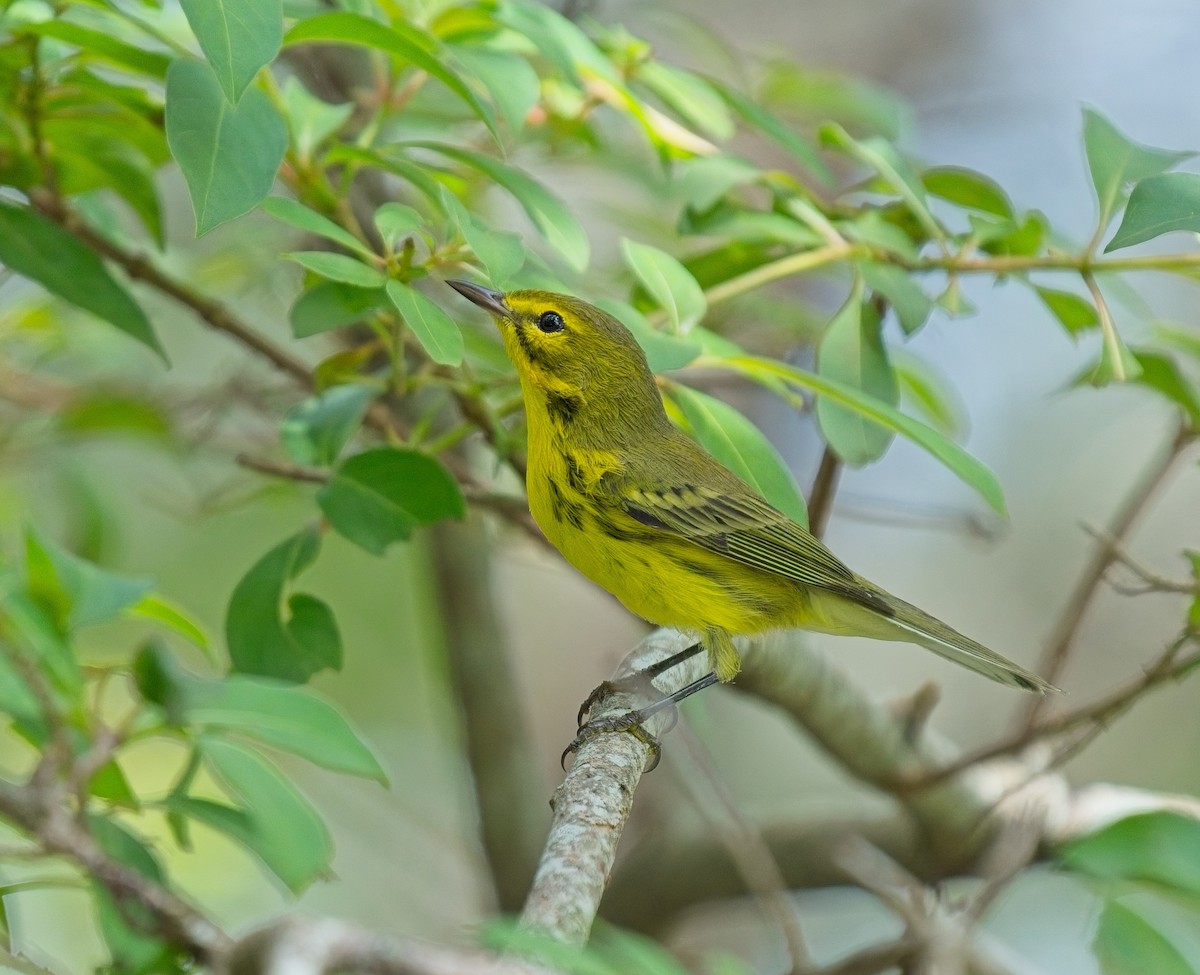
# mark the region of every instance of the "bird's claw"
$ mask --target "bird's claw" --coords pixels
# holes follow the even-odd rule
[[[577,713],[577,730],[584,728],[586,716],[597,702],[613,693],[624,689],[619,682],[611,680],[605,680],[595,687],[581,704]]]
[[[612,714],[608,717],[582,722],[583,715],[594,702],[593,698],[599,699],[605,694],[596,694],[597,687],[580,710],[581,723],[574,737],[559,757],[558,763],[566,772],[566,756],[574,754],[587,742],[599,735],[609,735],[627,732],[650,749],[650,760],[643,773],[652,772],[659,767],[659,761],[662,757],[662,743],[641,724],[651,716],[643,710],[627,711],[623,714]],[[679,719],[679,712],[672,709],[670,719],[662,734],[671,730]]]
[[[567,756],[574,753],[587,742],[599,735],[613,733],[628,733],[648,747],[650,751],[650,758],[643,774],[653,771],[659,763],[662,749],[659,739],[644,728],[642,722],[645,718],[641,711],[635,710],[624,713],[596,719],[580,725],[576,735],[563,752],[560,758],[560,764],[565,771]],[[581,716],[586,709],[581,709]]]

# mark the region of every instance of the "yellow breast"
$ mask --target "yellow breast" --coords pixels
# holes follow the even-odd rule
[[[588,451],[558,438],[552,425],[537,423],[531,415],[527,483],[531,514],[550,542],[584,575],[616,596],[631,612],[653,623],[698,632],[718,627],[732,633],[753,633],[780,625],[781,616],[797,605],[798,591],[794,583],[775,575],[756,571],[684,539],[673,537],[639,523],[593,490],[603,475],[620,472],[620,459],[608,451]]]

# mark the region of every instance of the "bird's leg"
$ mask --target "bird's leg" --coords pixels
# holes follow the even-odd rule
[[[649,718],[663,709],[673,706],[696,693],[718,682],[717,673],[711,672],[699,679],[688,684],[671,694],[664,696],[641,708],[621,714],[590,721],[580,727],[575,737],[562,754],[559,763],[565,766],[566,755],[573,753],[587,741],[601,734],[621,732],[627,732],[648,746],[652,752],[650,762],[644,772],[653,771],[658,765],[661,755],[661,745],[658,739],[645,730],[643,723]]]
[[[582,728],[585,723],[585,717],[595,703],[599,700],[617,691],[634,691],[643,687],[656,677],[693,657],[705,648],[698,642],[682,650],[620,679],[604,681],[592,690],[580,707],[577,714],[577,728]]]

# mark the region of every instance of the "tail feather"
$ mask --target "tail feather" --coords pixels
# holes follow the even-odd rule
[[[904,631],[916,643],[947,659],[1000,683],[1041,694],[1061,690],[1037,675],[964,635],[921,610],[888,594],[887,601],[895,613],[885,618],[887,622]]]

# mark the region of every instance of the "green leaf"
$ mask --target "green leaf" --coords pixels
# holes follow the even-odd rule
[[[284,39],[284,45],[312,42],[349,44],[385,51],[422,70],[443,84],[467,103],[477,117],[482,121],[497,144],[502,143],[493,111],[467,85],[452,67],[453,59],[452,52],[431,35],[409,24],[397,22],[387,25],[355,13],[335,12],[308,17],[297,22]]]
[[[141,803],[120,767],[115,760],[110,760],[94,772],[87,784],[89,794],[112,805],[133,811],[140,811]]]
[[[708,81],[722,97],[733,111],[747,123],[787,151],[826,186],[834,182],[832,174],[812,145],[791,126],[785,123],[756,101],[712,77],[707,77]]]
[[[1034,210],[1026,213],[1021,221],[1013,224],[1003,232],[993,233],[991,227],[986,228],[988,232],[984,234],[980,246],[986,253],[998,255],[1029,256],[1036,254],[1040,251],[1048,236],[1049,226],[1045,216],[1038,211]],[[984,229],[984,225],[979,218],[972,215],[971,220],[972,227],[977,230]]]
[[[281,0],[180,0],[183,11],[229,103],[236,104],[259,69],[272,61],[280,47],[283,29],[283,14]]]
[[[652,246],[622,238],[621,247],[625,262],[653,299],[667,314],[674,332],[685,334],[703,318],[707,308],[707,300],[702,289],[690,272],[674,257]]]
[[[645,60],[637,67],[634,78],[656,95],[694,127],[721,141],[733,138],[735,127],[725,99],[706,78],[686,70],[668,65],[656,60]]]
[[[256,88],[248,89],[235,107],[229,104],[209,65],[185,57],[173,62],[167,74],[166,99],[166,135],[171,152],[181,168],[191,196],[198,236],[254,208],[269,193],[286,148],[288,133],[284,121],[265,93]]]
[[[331,220],[297,201],[286,197],[270,197],[262,202],[262,209],[269,215],[300,230],[331,240],[350,250],[359,252],[371,259],[375,256],[372,251],[352,234]]]
[[[601,298],[596,304],[623,323],[631,332],[645,353],[651,370],[657,373],[684,367],[696,359],[703,352],[700,344],[695,341],[695,332],[688,338],[666,333],[654,327],[644,315],[629,304],[615,299]]]
[[[353,104],[330,104],[312,95],[295,76],[289,76],[282,86],[282,103],[297,154],[303,159],[310,159],[314,150],[330,136],[341,128],[354,112]]]
[[[145,314],[129,294],[110,274],[96,253],[46,218],[28,208],[0,203],[0,262],[12,271],[36,281],[52,294],[95,315],[151,348],[166,360],[166,356]]]
[[[992,472],[955,443],[928,426],[896,410],[891,404],[865,394],[855,387],[770,359],[747,356],[716,360],[712,363],[733,369],[773,389],[778,379],[811,391],[835,403],[860,413],[867,418],[906,437],[929,452],[966,483],[972,487],[1000,514],[1006,514],[1001,486]]]
[[[885,297],[894,311],[903,331],[908,335],[915,334],[927,320],[934,306],[934,302],[907,271],[893,265],[864,261],[856,265],[867,286]]]
[[[392,246],[398,241],[425,227],[425,219],[418,211],[409,206],[389,201],[380,206],[374,214],[374,222],[381,236]]]
[[[1160,885],[1171,890],[1200,896],[1200,822],[1193,817],[1174,812],[1156,811],[1125,817],[1095,832],[1063,845],[1056,852],[1057,859],[1067,869],[1104,879],[1142,882]]]
[[[207,653],[209,649],[208,640],[198,623],[190,616],[161,595],[152,592],[145,595],[126,609],[126,616],[154,622],[171,630],[188,640]]]
[[[1106,227],[1116,211],[1128,185],[1164,172],[1176,163],[1195,153],[1170,151],[1145,146],[1130,140],[1094,109],[1087,107],[1084,111],[1083,141],[1093,185],[1098,199],[1100,228]],[[1115,243],[1110,243],[1108,250],[1113,248]]]
[[[34,663],[42,672],[65,710],[81,706],[80,698],[83,691],[83,678],[73,652],[52,615],[53,611],[31,593],[23,591],[15,578],[5,575],[0,577],[0,618],[5,636],[21,654]],[[35,709],[34,722],[41,725],[41,705]],[[19,689],[13,692],[13,702],[20,702],[21,694]],[[17,679],[24,683],[23,673]]]
[[[541,82],[536,72],[525,58],[508,52],[464,44],[456,44],[451,47],[455,56],[485,88],[504,119],[510,132],[517,136],[522,132],[529,112],[538,102],[541,96]]]
[[[1120,224],[1114,236],[1105,248],[1106,253],[1149,240],[1170,232],[1179,231],[1200,232],[1200,175],[1189,173],[1168,173],[1143,179],[1134,186]]]
[[[142,434],[152,439],[169,441],[172,430],[172,419],[160,404],[151,399],[129,394],[97,390],[93,391],[81,391],[79,396],[59,409],[55,419],[63,433],[90,435],[105,433]]]
[[[40,742],[48,733],[48,729],[44,727],[43,714],[39,701],[14,663],[11,652],[0,652],[0,711],[12,716],[18,726],[31,731],[30,738]],[[8,625],[8,611],[12,596],[0,587],[0,625]],[[40,607],[33,606],[35,612],[40,612]]]
[[[520,37],[534,40],[536,50],[559,70],[567,79],[583,88],[585,75],[593,75],[615,85],[620,85],[620,75],[600,50],[577,25],[554,9],[538,2],[522,2],[518,0],[505,0],[496,6],[496,19],[510,28]]]
[[[21,32],[54,38],[76,46],[86,55],[138,73],[160,79],[165,76],[170,60],[167,56],[125,42],[107,33],[94,30],[76,23],[56,19],[21,26]]]
[[[382,447],[363,452],[347,459],[335,471],[328,484],[320,490],[316,499],[335,530],[369,552],[379,555],[393,542],[408,539],[415,527],[451,517],[460,518],[465,515],[465,504],[456,481],[437,460],[418,451]]]
[[[336,385],[317,395],[308,397],[287,413],[281,428],[281,440],[286,451],[296,463],[325,466],[333,463],[349,439],[358,428],[370,402],[375,398],[376,391],[367,385]]]
[[[463,338],[458,324],[439,306],[415,289],[399,281],[393,279],[386,282],[387,297],[404,319],[406,324],[433,361],[455,367],[461,364],[464,350]]]
[[[237,584],[228,607],[225,628],[231,662],[236,671],[301,683],[325,668],[340,669],[342,662],[341,640],[333,615],[326,604],[309,595],[296,592],[285,600],[288,584],[315,560],[320,544],[320,533],[315,527],[298,533],[271,550],[256,563]]]
[[[159,245],[163,245],[162,215],[154,180],[157,166],[151,163],[142,148],[125,139],[121,127],[125,120],[82,109],[76,117],[47,119],[42,126],[42,135],[49,145],[55,145],[55,164],[59,174],[59,189],[62,194],[74,196],[105,188],[120,196],[130,207]]]
[[[1200,429],[1200,391],[1183,373],[1176,362],[1170,357],[1151,350],[1132,348],[1131,353],[1140,369],[1133,379],[1137,384],[1153,389],[1184,412],[1190,426],[1194,429]]]
[[[876,171],[886,184],[897,193],[931,238],[938,240],[945,239],[946,234],[929,209],[925,196],[925,189],[919,178],[890,142],[877,136],[856,140],[841,126],[836,123],[827,123],[820,128],[820,136],[823,143],[838,147]]]
[[[1099,319],[1095,308],[1091,302],[1080,296],[1071,292],[1037,286],[1033,289],[1046,306],[1059,321],[1070,335],[1075,336],[1085,331],[1099,327]]]
[[[387,302],[386,294],[382,288],[363,288],[334,281],[322,280],[300,295],[290,310],[289,317],[294,337],[300,338],[307,337],[350,324],[361,322],[373,311],[383,306]]]
[[[1161,342],[1188,356],[1200,365],[1200,332],[1183,328],[1179,328],[1167,325],[1159,325],[1154,330],[1154,337],[1156,341]]]
[[[473,167],[507,190],[517,201],[557,254],[573,268],[581,271],[588,265],[589,247],[586,233],[564,202],[523,171],[482,154],[455,146],[437,142],[419,141],[408,144],[429,149]]]
[[[1104,907],[1092,946],[1103,975],[1197,975],[1197,971],[1171,942],[1142,916],[1115,900],[1109,900]]]
[[[294,893],[300,893],[328,868],[333,852],[331,839],[319,815],[275,765],[253,750],[210,734],[201,738],[200,751],[204,760],[222,786],[242,807],[231,816],[216,811],[229,808],[184,797],[168,801],[175,809],[224,832],[251,850]]]
[[[1136,380],[1141,373],[1141,365],[1122,337],[1114,328],[1104,338],[1098,363],[1087,378],[1088,383],[1096,387],[1102,387],[1114,381],[1126,382]]]
[[[979,172],[964,168],[947,166],[926,169],[921,174],[921,182],[927,193],[961,207],[995,215],[1004,218],[1014,218],[1014,212],[1011,202],[1001,187],[990,178]]]
[[[910,105],[895,91],[867,81],[862,75],[815,67],[806,60],[783,56],[771,59],[764,64],[765,73],[758,92],[759,101],[788,113],[787,117],[805,125],[828,120],[840,123],[852,131],[866,135],[880,135],[896,141],[915,127]]]
[[[300,264],[304,267],[330,280],[340,282],[364,289],[378,289],[383,287],[387,279],[381,271],[365,264],[359,259],[346,255],[324,251],[301,251],[282,254],[281,256]]]
[[[68,630],[93,623],[116,619],[145,596],[152,586],[149,581],[124,577],[86,561],[58,547],[29,528],[26,532],[26,565],[30,592],[45,605],[58,613],[63,627]]]
[[[384,152],[338,141],[325,152],[323,159],[325,164],[351,163],[350,172],[359,166],[371,166],[393,173],[410,184],[436,205],[439,200],[442,184],[435,175],[436,171],[433,167],[412,161],[396,150]]]
[[[817,354],[817,371],[822,378],[847,385],[891,406],[898,402],[899,390],[881,335],[881,321],[872,307],[862,303],[862,289],[860,284],[827,326],[820,341]],[[818,397],[816,415],[823,437],[845,463],[859,466],[879,458],[890,445],[894,431],[872,420],[859,411],[839,404],[837,400]]]
[[[487,226],[470,212],[449,189],[443,187],[441,195],[443,208],[455,228],[461,232],[468,245],[486,270],[492,286],[503,289],[524,263],[526,255],[524,244],[516,234],[498,231]]]
[[[698,156],[680,165],[677,170],[676,183],[682,196],[690,207],[698,211],[708,211],[733,188],[760,179],[763,174],[759,167],[739,156],[731,154],[718,154],[707,156]]]
[[[757,427],[739,411],[720,400],[685,386],[673,383],[669,387],[669,395],[682,414],[693,437],[721,463],[759,491],[771,504],[801,524],[807,525],[806,505],[783,458]]]
[[[234,731],[260,742],[300,756],[325,768],[386,783],[386,777],[377,759],[341,713],[328,701],[308,689],[262,678],[232,675],[216,681],[177,671],[170,694],[174,696],[180,719],[198,727]]]
[[[99,929],[117,970],[138,975],[173,975],[184,970],[182,960],[167,940],[144,932],[158,930],[157,919],[150,909],[133,897],[124,898],[119,904],[104,884],[94,880],[93,889]],[[110,858],[133,869],[136,873],[157,884],[166,884],[163,871],[150,849],[142,840],[108,817],[93,815],[87,821],[88,831],[102,851]]]
[[[916,407],[936,429],[948,436],[954,437],[966,431],[967,424],[963,408],[952,385],[928,363],[912,354],[902,349],[893,351],[893,369],[898,381],[902,399]]]

